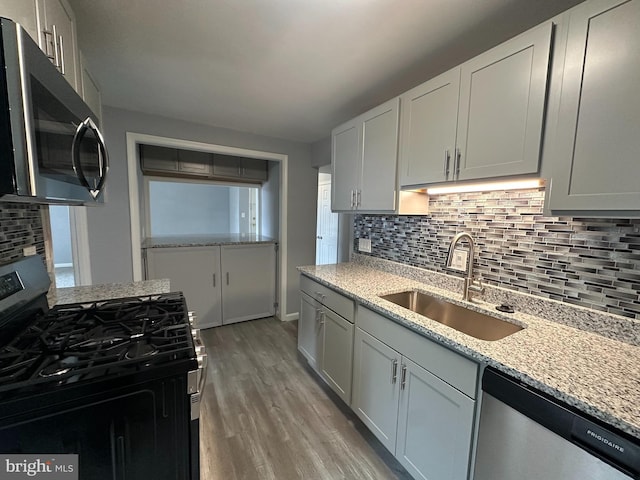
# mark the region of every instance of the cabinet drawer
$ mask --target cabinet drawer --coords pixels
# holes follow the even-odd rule
[[[464,357],[433,341],[428,339],[389,319],[362,306],[358,306],[356,325],[362,329],[399,352],[471,398],[475,398],[478,378],[478,364]]]
[[[303,275],[300,276],[300,289],[350,322],[354,323],[354,304],[353,300],[349,299],[325,286],[318,283]]]

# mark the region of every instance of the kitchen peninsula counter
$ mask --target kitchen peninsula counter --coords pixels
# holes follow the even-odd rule
[[[51,289],[48,295],[49,306],[67,304],[100,301],[108,300],[125,297],[155,295],[170,292],[170,281],[167,279],[151,280],[134,282],[105,284],[99,285],[70,287]]]
[[[142,248],[188,247],[207,246],[236,245],[263,243],[278,243],[272,238],[260,235],[250,234],[231,234],[197,235],[186,235],[164,236],[150,237],[146,238],[142,244]]]
[[[482,301],[474,299],[473,303],[462,301],[462,279],[386,261],[365,260],[343,264],[298,267],[302,274],[353,299],[358,303],[422,335],[438,342],[482,364],[492,366],[581,410],[640,439],[640,348],[638,341],[640,322],[511,291],[488,286]],[[497,341],[482,341],[380,298],[379,296],[413,289],[420,290],[453,303],[521,325],[524,329]],[[516,308],[515,314],[504,314],[495,310],[501,294]]]

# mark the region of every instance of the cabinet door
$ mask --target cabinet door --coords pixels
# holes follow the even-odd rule
[[[205,176],[209,176],[211,174],[212,164],[212,153],[187,150],[178,150],[178,160],[179,170],[183,172],[196,174]]]
[[[241,161],[240,157],[220,154],[214,154],[213,159],[213,175],[226,177],[237,178],[241,176]]]
[[[437,377],[408,359],[403,357],[402,361],[400,403],[398,415],[398,429],[396,457],[414,478],[429,480],[454,480],[467,478],[474,416],[474,401]]]
[[[242,176],[247,179],[267,181],[267,161],[258,159],[243,158],[242,163]]]
[[[272,316],[275,308],[275,281],[276,275],[275,248],[274,244],[257,244],[253,245],[239,245],[223,246],[221,253],[223,278],[222,289],[222,298],[223,324],[235,323],[241,321]]]
[[[80,58],[81,59],[80,66],[81,74],[80,78],[81,82],[81,89],[82,97],[85,102],[91,109],[101,123],[102,119],[101,98],[101,93],[97,83],[89,71],[84,57],[81,53]]]
[[[183,291],[189,310],[196,312],[198,328],[206,328],[222,325],[220,274],[220,247],[177,247],[175,248],[155,248],[147,249],[147,261],[148,279],[169,279],[171,291]]]
[[[547,22],[477,57],[462,65],[457,136],[459,155],[455,160],[457,177],[462,180],[532,173],[538,173],[550,51],[552,23]]]
[[[321,309],[322,337],[322,375],[334,391],[349,405],[351,399],[352,371],[354,325],[325,307]]]
[[[355,205],[355,198],[356,191],[359,181],[359,175],[361,167],[360,128],[358,127],[359,123],[355,120],[344,124],[332,131],[332,177],[333,181],[332,190],[332,211],[352,211]]]
[[[453,178],[453,158],[455,150],[460,74],[460,68],[457,67],[401,95],[401,120],[399,169],[400,185],[406,186],[440,182]]]
[[[177,149],[148,145],[140,145],[140,149],[141,165],[143,170],[166,172],[178,172],[178,164]]]
[[[400,355],[394,350],[360,329],[356,327],[354,345],[353,399],[352,408],[365,424],[389,451],[395,454],[399,392]]]
[[[78,69],[77,64],[78,54],[77,49],[75,25],[75,18],[72,11],[66,3],[60,0],[39,0],[39,8],[44,22],[41,21],[40,47],[46,52],[47,51],[47,42],[51,42],[54,29],[56,34],[57,56],[61,65],[61,70],[67,80],[76,91],[80,91],[78,87],[79,83],[77,76]],[[45,34],[45,31],[51,32],[51,35]],[[48,47],[50,52],[52,47]]]
[[[314,369],[319,370],[320,364],[318,355],[321,354],[321,346],[318,344],[321,338],[320,331],[321,326],[320,321],[320,304],[301,291],[301,309],[298,324],[298,349]]]
[[[572,11],[570,18],[555,148],[550,160],[554,167],[550,198],[550,208],[560,210],[631,210],[637,212],[640,208],[640,162],[637,157],[640,150],[640,45],[640,1],[599,0],[586,2]]]
[[[361,211],[386,211],[393,212],[395,208],[396,193],[399,123],[399,98],[395,98],[368,112],[362,118],[362,162],[360,174],[361,180],[357,194],[357,209]]]
[[[19,24],[23,27],[36,43],[39,43],[39,38],[37,22],[37,0],[3,0],[0,3],[0,17],[8,18]]]

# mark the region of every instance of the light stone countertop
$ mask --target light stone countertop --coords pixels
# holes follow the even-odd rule
[[[157,248],[178,247],[201,246],[238,245],[261,243],[277,243],[274,239],[265,236],[252,234],[237,234],[223,234],[201,235],[189,235],[159,236],[146,238],[142,244],[142,248]]]
[[[153,280],[125,283],[119,283],[51,289],[48,295],[49,306],[65,304],[89,302],[107,300],[125,297],[152,295],[170,292],[170,282],[167,278],[160,280]]]
[[[640,347],[630,342],[625,342],[525,313],[532,310],[541,315],[539,310],[522,308],[514,314],[504,314],[495,310],[495,305],[475,300],[473,304],[462,301],[461,288],[451,288],[461,283],[458,278],[421,270],[426,277],[434,277],[435,281],[423,282],[360,263],[353,262],[345,264],[298,267],[301,273],[353,299],[357,302],[417,332],[475,360],[498,369],[640,439]],[[525,326],[524,329],[498,341],[483,341],[462,333],[382,299],[378,296],[412,289],[417,289],[466,307]],[[619,321],[637,337],[638,322]],[[577,308],[575,315],[579,318],[582,313],[588,317],[589,311]],[[547,306],[544,315],[553,316],[553,308]],[[566,305],[559,305],[557,310],[566,309]],[[438,281],[444,288],[437,288]],[[521,295],[511,291],[512,296]]]

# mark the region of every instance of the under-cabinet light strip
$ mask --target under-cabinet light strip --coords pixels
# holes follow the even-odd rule
[[[542,185],[542,181],[539,179],[528,180],[512,181],[487,183],[469,184],[428,188],[427,194],[432,195],[467,192],[499,190],[507,190],[520,189],[537,188]]]

